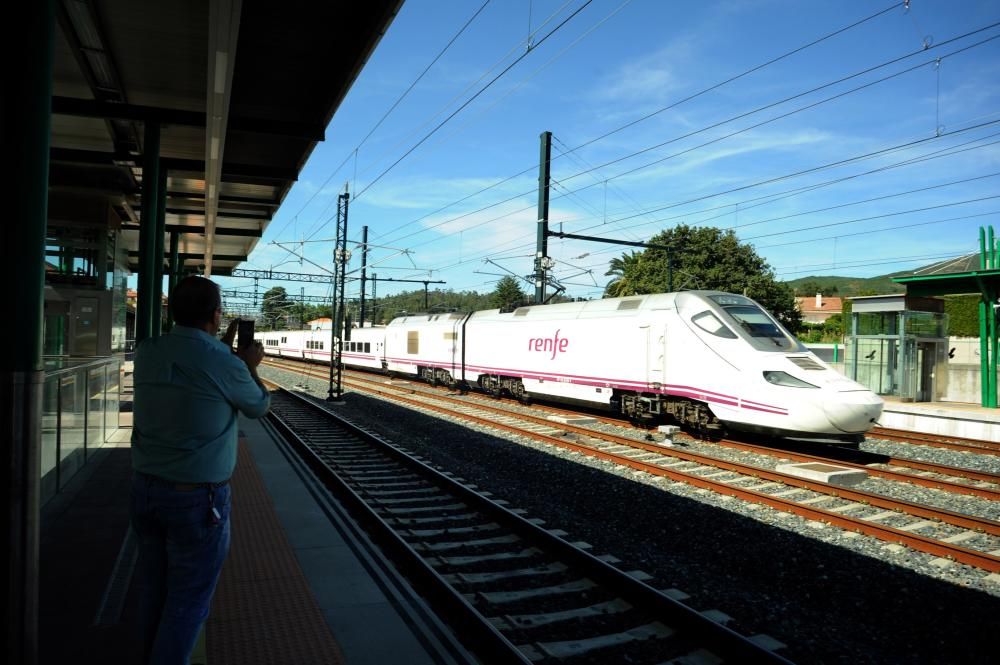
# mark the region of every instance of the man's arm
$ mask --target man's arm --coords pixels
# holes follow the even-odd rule
[[[238,378],[233,388],[235,393],[234,402],[238,409],[250,418],[259,418],[268,412],[270,396],[258,375],[257,368],[264,355],[263,345],[260,341],[256,341],[236,354],[244,363],[255,385],[248,382],[244,377],[241,382]]]
[[[236,336],[240,319],[237,318],[232,320],[228,326],[226,331],[220,341],[228,347],[232,347],[235,341]]]

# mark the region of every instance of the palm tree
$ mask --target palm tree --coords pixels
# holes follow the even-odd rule
[[[614,258],[610,261],[609,268],[605,275],[615,277],[607,285],[605,289],[605,297],[621,297],[636,295],[639,291],[640,265],[643,254],[633,251],[629,253],[623,254],[621,258]]]

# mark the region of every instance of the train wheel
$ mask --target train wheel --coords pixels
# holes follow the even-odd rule
[[[511,383],[511,394],[522,404],[527,405],[531,403],[531,398],[525,389],[522,382],[519,379]]]

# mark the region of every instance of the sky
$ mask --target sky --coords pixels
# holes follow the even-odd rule
[[[552,131],[550,229],[556,231],[639,243],[680,223],[731,229],[763,257],[782,281],[813,275],[878,276],[977,251],[979,226],[991,224],[1000,231],[1000,1],[990,0],[845,0],[829,3],[775,0],[406,0],[350,91],[244,268],[314,273],[332,269],[338,194],[349,192],[347,297],[359,296],[362,228],[368,227],[368,274],[399,280],[442,281],[430,288],[489,293],[502,276],[514,275],[528,294],[536,246],[540,133]],[[549,238],[552,275],[572,297],[601,298],[609,261],[633,248],[587,241]],[[273,282],[291,294],[328,295],[328,285]],[[422,289],[423,284],[379,281],[378,296]],[[224,288],[252,289],[252,281],[219,277]]]

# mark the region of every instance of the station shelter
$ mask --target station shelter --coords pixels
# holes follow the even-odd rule
[[[992,226],[979,228],[979,252],[930,266],[909,276],[894,278],[895,282],[905,285],[907,296],[924,297],[947,295],[972,294],[979,296],[979,326],[981,383],[981,407],[998,408],[998,357],[1000,353],[1000,340],[998,336],[998,311],[1000,307],[1000,237],[996,237]]]
[[[135,342],[170,329],[169,315],[159,304],[181,275],[226,276],[248,259],[318,143],[325,140],[328,125],[402,5],[402,0],[368,0],[354,3],[252,2],[237,0],[40,0],[23,4],[2,41],[10,71],[0,103],[0,155],[5,165],[5,213],[0,225],[0,280],[5,288],[7,310],[0,357],[0,448],[6,493],[0,523],[6,543],[3,553],[4,652],[10,662],[35,663],[38,655],[38,567],[41,508],[52,499],[118,427],[122,367],[130,345],[126,291],[129,275],[136,276]]]
[[[852,297],[851,332],[846,348],[845,366],[849,376],[877,394],[897,397],[904,401],[934,401],[946,392],[947,372],[942,371],[947,360],[948,324],[943,301],[932,298],[918,298],[901,294]]]

